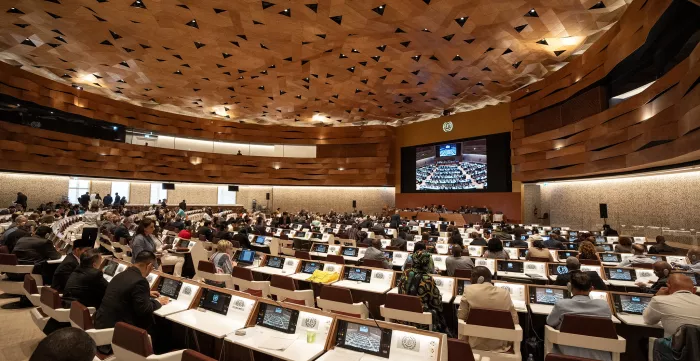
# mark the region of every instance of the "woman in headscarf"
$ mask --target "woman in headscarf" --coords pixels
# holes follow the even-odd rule
[[[434,271],[434,267],[431,255],[424,249],[416,250],[412,255],[412,266],[404,271],[398,283],[398,293],[407,295],[418,296],[421,300],[424,312],[430,312],[432,315],[432,330],[438,332],[446,332],[445,322],[442,318],[443,303],[440,292],[433,278],[430,274]],[[412,325],[420,328],[427,329],[427,327],[420,325]]]

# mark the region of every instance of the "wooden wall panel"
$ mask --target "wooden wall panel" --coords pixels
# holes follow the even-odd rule
[[[509,219],[517,223],[521,218],[521,193],[517,192],[488,192],[484,193],[397,193],[395,201],[397,208],[417,208],[432,204],[439,204],[444,205],[449,209],[456,209],[464,205],[468,205],[488,208],[495,212],[500,211]]]
[[[618,64],[643,44],[650,30],[672,1],[668,0],[650,1],[637,0],[633,2],[620,20],[582,55],[549,77],[512,94],[511,113],[514,120],[512,145],[513,181],[531,181],[573,177],[643,169],[700,160],[700,132],[694,132],[700,125],[700,87],[695,86],[700,76],[700,45],[686,58],[644,91],[611,108],[590,114],[598,102],[606,99],[604,92],[594,89],[580,94],[581,90],[602,79]],[[528,121],[543,113],[556,111],[550,109],[562,109],[561,126],[548,128],[544,119],[534,122]]]
[[[333,158],[284,158],[229,155],[148,147],[88,138],[28,127],[0,121],[0,169],[10,171],[145,180],[231,184],[296,185],[326,185],[379,186],[389,185],[393,179],[388,150],[377,149],[380,156],[373,157]]]

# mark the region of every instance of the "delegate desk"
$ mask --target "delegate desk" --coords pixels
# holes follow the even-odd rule
[[[436,275],[431,275],[436,285],[440,292],[442,299],[443,303],[451,304],[455,296],[455,291],[456,283],[454,277],[448,277]],[[387,293],[398,293],[398,289],[397,285],[399,280],[397,275],[395,282],[395,286]]]
[[[259,267],[252,268],[253,272],[263,273],[267,275],[292,275],[297,273],[300,265],[300,259],[289,257],[266,255],[264,255]]]
[[[155,315],[162,317],[187,310],[195,306],[195,302],[199,299],[200,294],[200,285],[194,282],[185,279],[181,279],[168,274],[158,272],[159,279],[157,283],[152,285],[152,291],[158,291],[160,295],[168,298],[170,302],[154,312]]]
[[[554,282],[557,278],[557,276],[562,275],[568,274],[569,271],[567,265],[560,263],[547,263],[547,274],[550,281]],[[580,270],[585,272],[592,271],[596,272],[601,278],[603,278],[601,268],[601,266],[589,265],[581,265]]]
[[[334,255],[339,255],[341,251],[341,245],[335,245],[320,243],[314,243],[311,247],[310,252],[310,256],[315,259],[321,259],[321,258],[325,259],[329,254]]]
[[[520,261],[518,260],[499,260],[496,262],[498,278],[501,279],[505,278],[532,281],[547,281],[547,268],[545,262]]]
[[[316,361],[336,361],[340,360],[347,361],[404,361],[409,360],[438,361],[447,359],[447,340],[445,334],[426,331],[398,324],[371,320],[366,320],[338,315],[330,337],[329,350]]]
[[[307,361],[314,360],[323,354],[326,350],[327,340],[332,328],[334,319],[332,315],[318,309],[301,306],[289,303],[279,303],[272,300],[259,299],[252,314],[256,317],[249,318],[246,329],[228,335],[225,339],[226,342],[242,346],[252,351],[269,355],[279,359],[290,361]]]
[[[368,302],[371,316],[378,319],[380,314],[379,306],[385,303],[385,295],[392,287],[394,283],[394,271],[390,270],[355,266],[345,266],[340,280],[331,285],[335,286],[350,289],[353,297],[353,302]]]
[[[611,286],[627,289],[627,288],[640,289],[636,284],[637,282],[650,283],[655,282],[658,278],[651,269],[634,268],[612,267],[603,266],[604,274],[604,280]]]
[[[558,300],[566,298],[572,298],[571,294],[566,287],[558,286],[528,285],[527,290],[528,295],[527,300],[529,308],[533,314],[548,316],[551,312]],[[589,295],[590,299],[597,299],[604,300],[608,305],[610,307],[608,292],[604,291],[591,291]],[[611,320],[615,323],[621,323],[618,319],[613,316],[613,311],[611,308]]]

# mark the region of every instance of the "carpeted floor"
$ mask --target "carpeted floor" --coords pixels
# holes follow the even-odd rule
[[[38,343],[44,338],[44,334],[34,324],[29,313],[30,308],[16,309],[5,309],[6,305],[17,302],[19,298],[10,298],[6,295],[0,294],[0,361],[23,361],[28,360]]]

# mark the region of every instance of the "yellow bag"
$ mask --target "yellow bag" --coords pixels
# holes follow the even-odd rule
[[[306,280],[310,282],[322,283],[327,284],[339,280],[339,274],[334,272],[326,272],[321,270],[317,270]]]

